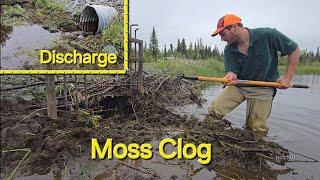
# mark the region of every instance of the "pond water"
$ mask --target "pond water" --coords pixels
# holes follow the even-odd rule
[[[266,140],[275,142],[292,151],[315,159],[320,160],[320,75],[295,75],[293,82],[299,84],[306,84],[312,87],[308,89],[300,89],[292,88],[285,90],[278,90],[277,94],[274,100],[271,114],[269,118],[268,123],[270,129],[268,134],[265,138]],[[277,179],[305,179],[309,178],[320,179],[320,163],[298,162],[291,162],[286,164],[286,166],[295,169],[294,174],[290,173],[285,175],[279,175]],[[194,106],[190,106],[183,110],[189,113],[187,114],[192,114],[201,119],[203,119],[208,112],[208,108],[216,96],[223,90],[222,85],[211,85],[203,91],[203,96],[207,101],[204,103],[202,108],[195,108]],[[246,103],[244,102],[233,111],[225,117],[232,122],[234,127],[242,128],[245,123]],[[291,161],[308,161],[312,160],[302,156],[292,153],[288,156]]]
[[[15,26],[9,36],[9,39],[1,45],[1,69],[18,69],[22,67],[26,63],[32,62],[28,54],[31,50],[40,49],[46,49],[50,47],[51,42],[54,38],[58,37],[60,33],[51,33],[38,25],[27,25],[25,26]]]

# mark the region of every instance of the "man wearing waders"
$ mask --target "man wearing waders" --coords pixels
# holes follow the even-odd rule
[[[228,113],[234,109],[247,99],[246,125],[245,127],[254,132],[268,132],[267,120],[270,114],[272,105],[272,101],[276,93],[276,89],[271,87],[245,86],[235,84],[237,79],[276,82],[280,82],[280,89],[285,89],[292,85],[291,81],[295,73],[297,63],[300,56],[300,51],[297,44],[285,35],[275,29],[269,28],[261,28],[251,29],[243,27],[241,20],[238,16],[231,14],[227,14],[218,20],[217,28],[211,36],[220,35],[222,41],[227,41],[224,51],[224,64],[226,76],[223,76],[231,82],[226,85],[230,85],[223,90],[214,101],[209,109],[209,113],[205,120],[207,123],[218,122]],[[279,77],[278,66],[278,51],[283,56],[288,55],[288,64],[283,76]]]

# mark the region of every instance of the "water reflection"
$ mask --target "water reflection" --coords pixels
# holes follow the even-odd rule
[[[38,25],[29,25],[27,26],[23,26],[13,27],[12,32],[7,38],[8,40],[3,43],[3,47],[1,47],[1,69],[16,69],[21,68],[22,65],[29,62],[36,61],[34,60],[30,60],[30,57],[28,56],[28,52],[35,49],[46,49],[50,47],[51,41],[54,38],[59,36],[59,33],[51,33]],[[2,37],[2,30],[1,32],[1,39]],[[8,34],[10,33],[8,30]]]

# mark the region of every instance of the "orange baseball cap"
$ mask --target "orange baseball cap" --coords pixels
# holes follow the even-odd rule
[[[221,32],[222,31],[228,26],[234,24],[241,23],[241,18],[233,14],[227,14],[225,15],[219,19],[217,26],[217,28],[213,34],[210,36],[215,36]]]

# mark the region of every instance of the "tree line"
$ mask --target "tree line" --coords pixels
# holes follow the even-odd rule
[[[317,62],[320,62],[320,52],[319,47],[318,45],[316,52],[314,53],[313,51],[303,50],[301,51],[301,55],[299,61],[303,63]]]
[[[154,26],[150,37],[149,47],[145,42],[144,48],[144,52],[146,57],[150,59],[155,60],[162,58],[168,58],[192,59],[203,59],[216,58],[220,60],[222,60],[222,55],[219,51],[217,47],[212,47],[204,44],[202,40],[203,39],[199,39],[195,42],[190,42],[189,41],[188,46],[185,38],[180,39],[179,37],[175,46],[171,43],[167,46],[166,43],[162,50],[159,49],[159,45]]]
[[[215,46],[214,48],[210,46],[203,44],[202,39],[199,39],[195,42],[189,42],[187,46],[186,38],[178,39],[175,47],[171,42],[167,47],[166,43],[162,50],[159,49],[159,45],[156,33],[154,26],[150,38],[149,47],[145,42],[144,49],[144,53],[147,59],[156,60],[162,58],[168,59],[171,58],[192,59],[195,60],[204,59],[215,58],[221,61],[223,60],[223,53],[219,51],[219,49]],[[301,50],[300,63],[320,62],[320,51],[318,45],[316,52],[305,50]],[[286,58],[280,58],[280,61],[284,60]]]

